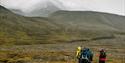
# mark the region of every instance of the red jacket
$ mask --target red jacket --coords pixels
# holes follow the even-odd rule
[[[100,61],[106,61],[106,58],[99,58]]]

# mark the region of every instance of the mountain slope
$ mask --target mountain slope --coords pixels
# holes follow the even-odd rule
[[[29,44],[36,43],[41,41],[42,44],[42,39],[44,39],[44,36],[41,40],[41,35],[47,35],[52,33],[54,28],[55,29],[58,27],[54,25],[49,22],[49,19],[45,18],[31,18],[25,17],[18,15],[15,14],[1,6],[0,7],[0,40],[1,38],[0,43],[3,44],[1,43],[6,43],[7,41],[7,44],[12,42],[13,45],[13,43],[18,44],[22,44],[24,43]]]
[[[86,12],[82,12],[78,11],[79,12],[60,11],[53,13],[50,17],[46,18],[40,17],[26,17],[15,14],[5,8],[1,6],[0,7],[0,44],[6,45],[15,44],[15,45],[34,44],[52,43],[68,42],[75,41],[84,41],[100,39],[105,39],[115,38],[116,31],[117,32],[124,32],[124,28],[125,17],[123,16],[121,16],[109,14],[94,12],[89,12],[91,11]]]
[[[121,16],[113,14],[102,13],[89,11],[83,11],[85,12],[79,11],[71,11],[73,12],[69,11],[59,11],[54,13],[49,17],[51,18],[60,24],[66,24],[64,25],[72,28],[77,26],[77,28],[83,29],[87,28],[88,30],[88,28],[97,30],[101,29],[99,30],[112,30],[116,31],[120,30],[121,31],[125,31],[124,26],[125,28],[125,16]]]

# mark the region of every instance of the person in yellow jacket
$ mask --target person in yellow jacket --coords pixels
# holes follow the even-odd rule
[[[77,46],[76,56],[78,60],[79,63],[81,63],[80,58],[82,48],[79,46],[78,48]]]

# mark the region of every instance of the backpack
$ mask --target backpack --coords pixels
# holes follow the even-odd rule
[[[84,59],[89,60],[88,55],[88,51],[86,50],[82,50],[80,57],[82,59]]]
[[[106,58],[106,52],[102,51],[104,52],[100,52],[100,58]]]

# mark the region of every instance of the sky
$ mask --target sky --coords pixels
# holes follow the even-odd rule
[[[123,15],[125,16],[125,0],[0,0],[0,5],[7,7],[5,8],[13,9],[17,9],[25,13],[29,13],[34,11],[35,10],[46,9],[51,7],[48,7],[50,3],[55,6],[59,8],[61,10],[76,11],[87,11],[85,10],[94,11],[104,12],[116,14]],[[51,11],[54,11],[50,9],[48,9]]]

